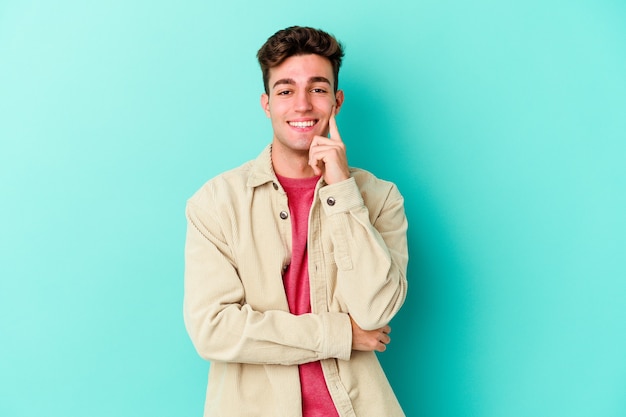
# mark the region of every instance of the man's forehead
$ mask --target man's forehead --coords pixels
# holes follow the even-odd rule
[[[308,83],[312,81],[323,82],[323,79],[331,84],[334,78],[334,73],[331,61],[324,57],[314,54],[307,54],[303,55],[295,55],[288,58],[278,65],[269,69],[269,77],[270,85],[281,79],[291,79],[297,83]]]

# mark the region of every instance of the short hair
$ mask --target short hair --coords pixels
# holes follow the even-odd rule
[[[297,55],[315,54],[327,58],[332,65],[334,77],[334,91],[337,92],[339,70],[344,54],[343,47],[335,37],[321,30],[308,27],[293,26],[280,30],[270,37],[256,54],[262,71],[264,88],[266,93],[269,93],[269,73],[270,69],[278,66],[288,58]]]

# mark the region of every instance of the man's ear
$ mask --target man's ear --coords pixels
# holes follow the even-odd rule
[[[269,98],[268,94],[264,93],[261,95],[260,102],[261,106],[265,112],[266,116],[271,119],[269,100]]]
[[[339,113],[341,107],[344,101],[344,93],[342,90],[338,90],[335,94],[335,98],[336,102],[335,107],[335,115]]]

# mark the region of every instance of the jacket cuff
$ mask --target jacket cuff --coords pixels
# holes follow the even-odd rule
[[[343,181],[320,188],[319,195],[323,209],[327,215],[330,215],[343,212],[347,212],[355,208],[363,206],[364,203],[359,189],[354,178],[351,177]]]
[[[349,317],[346,313],[327,312],[321,315],[322,317],[325,330],[324,345],[324,358],[336,358],[342,360],[349,360],[352,349],[352,330]]]

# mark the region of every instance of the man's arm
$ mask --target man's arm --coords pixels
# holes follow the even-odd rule
[[[213,210],[202,209],[206,207],[218,207],[210,193],[204,193],[200,206],[190,200],[187,207],[188,228],[185,251],[185,276],[184,317],[188,332],[199,354],[206,359],[219,361],[264,364],[298,364],[328,358],[349,359],[351,349],[367,351],[384,350],[384,345],[389,342],[387,326],[368,331],[362,330],[344,313],[326,313],[295,316],[280,308],[258,311],[246,303],[245,288],[239,275],[237,262],[235,258]]]
[[[361,329],[351,317],[352,335],[352,346],[353,350],[366,351],[375,351],[384,352],[391,339],[389,336],[391,329],[389,325],[383,326],[382,328],[368,331]]]
[[[405,300],[407,288],[406,271],[408,260],[408,252],[406,235],[407,227],[403,198],[394,184],[372,179],[368,183],[359,185],[349,175],[345,146],[339,133],[334,110],[329,120],[329,137],[315,136],[309,151],[309,163],[318,174],[322,174],[328,185],[320,189],[320,202],[329,219],[338,271],[337,280],[338,294],[347,306],[352,319],[364,330],[382,329],[395,315]]]
[[[336,297],[340,297],[352,319],[363,329],[368,330],[378,329],[389,323],[401,307],[406,297],[407,287],[406,270],[408,262],[408,252],[406,234],[407,226],[402,197],[394,184],[371,178],[369,184],[363,184],[358,188],[355,177],[342,182],[324,187],[320,191],[320,198],[323,209],[328,216],[328,222],[334,247],[334,254],[337,267],[337,278]]]
[[[245,303],[245,291],[225,240],[221,237],[218,225],[207,212],[201,212],[190,202],[187,209],[188,225],[185,253],[185,272],[184,317],[187,330],[200,356],[209,360],[244,363],[292,365],[330,358],[349,359],[352,345],[350,320],[345,313],[308,314],[297,316],[281,310],[255,311],[250,305]]]

